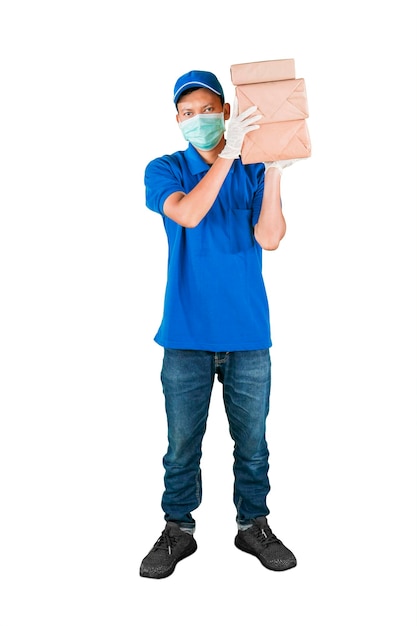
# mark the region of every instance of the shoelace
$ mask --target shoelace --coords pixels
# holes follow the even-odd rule
[[[275,543],[282,544],[282,541],[277,538],[272,532],[268,526],[263,527],[257,526],[259,525],[254,524],[255,529],[256,528],[255,532],[257,533],[257,537],[260,541],[266,545],[268,544]]]
[[[177,541],[177,537],[174,535],[170,535],[165,529],[153,547],[153,551],[162,550],[166,550],[170,556],[174,547]]]

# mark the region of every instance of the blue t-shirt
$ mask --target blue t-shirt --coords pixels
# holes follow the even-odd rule
[[[168,196],[175,192],[189,193],[210,168],[190,143],[186,150],[154,159],[147,166],[145,172],[146,206],[150,209],[161,214],[168,239],[168,258],[167,279],[162,322],[155,337],[157,343],[167,348],[204,350],[216,352],[265,349],[271,347],[269,311],[266,292],[262,274],[262,249],[254,238],[253,230],[260,213],[264,184],[264,168],[263,164],[243,165],[240,159],[235,160],[211,209],[195,228],[184,228],[163,214],[163,205]]]

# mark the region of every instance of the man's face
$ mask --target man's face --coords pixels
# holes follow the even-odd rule
[[[210,90],[205,88],[201,88],[183,96],[177,103],[178,112],[176,118],[178,123],[185,121],[196,115],[205,114],[224,113],[224,119],[227,120],[230,116],[230,106],[226,103],[222,105],[220,97]]]

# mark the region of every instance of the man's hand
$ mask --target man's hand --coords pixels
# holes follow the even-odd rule
[[[227,159],[235,159],[240,156],[244,137],[247,133],[259,128],[259,125],[253,124],[261,119],[262,115],[253,115],[257,109],[257,106],[250,107],[239,115],[237,114],[238,110],[238,103],[237,98],[235,98],[233,114],[229,121],[226,138],[226,144],[222,151],[218,156]]]
[[[281,176],[284,168],[288,167],[300,159],[293,159],[291,160],[284,160],[264,163],[265,167],[265,173],[270,167],[277,168],[280,172]]]

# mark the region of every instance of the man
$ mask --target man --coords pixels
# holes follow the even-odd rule
[[[267,569],[284,570],[296,566],[295,556],[272,532],[267,522],[268,509],[266,499],[270,486],[268,476],[268,450],[265,433],[269,402],[271,377],[269,349],[271,345],[268,303],[262,273],[262,249],[275,250],[287,229],[281,208],[280,180],[283,169],[292,162],[243,165],[239,157],[245,133],[256,131],[260,117],[255,106],[238,115],[236,102],[232,117],[218,78],[210,72],[193,70],[180,77],[173,88],[179,128],[189,145],[187,149],[152,160],[145,170],[146,205],[162,216],[169,247],[168,270],[163,319],[154,340],[164,348],[161,377],[168,423],[168,448],[163,460],[165,472],[162,505],[166,525],[161,535],[141,564],[140,576],[161,579],[171,574],[179,561],[195,552],[197,545],[193,535],[196,524],[191,514],[201,502],[201,451],[215,375],[223,386],[224,404],[234,445],[234,500],[238,530],[235,539],[236,547],[257,557]],[[228,119],[227,142],[224,135]]]

